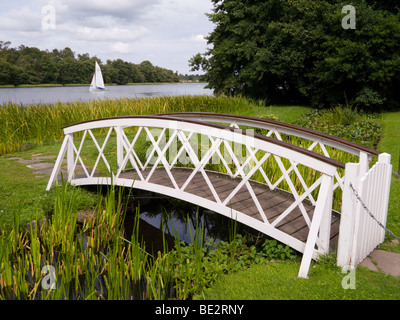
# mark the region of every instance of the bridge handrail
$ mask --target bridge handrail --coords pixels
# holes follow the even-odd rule
[[[245,130],[238,128],[229,127],[215,123],[206,122],[190,119],[186,119],[164,115],[134,115],[130,116],[123,116],[109,117],[90,120],[85,121],[69,125],[62,128],[65,134],[68,134],[85,130],[106,127],[120,126],[127,127],[136,125],[140,126],[140,124],[133,124],[128,121],[122,122],[120,121],[138,119],[167,120],[199,125],[206,127],[224,130],[239,133],[245,136],[250,134]],[[255,138],[277,145],[315,159],[324,162],[337,168],[345,168],[345,164],[339,161],[286,142],[265,136],[258,133],[253,133]],[[115,121],[119,121],[119,123],[111,124]],[[104,122],[111,122],[105,126]]]
[[[275,128],[279,128],[281,132],[287,134],[311,140],[316,137],[323,139],[324,144],[347,152],[359,156],[361,152],[367,154],[369,159],[371,159],[372,155],[379,155],[380,152],[347,140],[317,131],[286,123],[272,120],[240,115],[219,113],[199,112],[182,112],[178,113],[173,113],[159,114],[165,116],[179,117],[187,119],[190,118],[194,118],[202,121],[221,122],[224,120],[228,120],[236,122],[236,124],[241,125],[250,126],[262,129],[266,129],[270,130]]]
[[[337,184],[343,189],[340,229],[341,238],[338,244],[341,259],[338,263],[348,263],[358,238],[353,236],[358,218],[360,206],[354,200],[349,186],[358,187],[358,183],[371,193],[359,193],[364,197],[382,188],[385,200],[381,202],[382,211],[386,217],[391,168],[389,155],[381,154],[377,165],[368,171],[368,155],[372,156],[376,151],[347,142],[342,145],[359,150],[360,163],[345,164],[326,155],[325,143],[332,137],[314,131],[264,119],[222,114],[198,113],[178,113],[175,118],[172,114],[154,115],[122,116],[90,120],[63,127],[65,136],[47,187],[47,191],[58,178],[65,155],[67,156],[67,168],[68,182],[77,185],[104,184],[114,184],[147,190],[186,200],[232,218],[234,212],[236,220],[267,234],[303,253],[299,276],[306,278],[311,259],[329,250],[333,194]],[[282,181],[288,185],[292,195],[272,215],[268,217],[250,182],[254,174],[260,172],[270,190],[278,189]],[[228,189],[218,194],[205,168],[212,156],[216,155],[224,160],[220,148],[221,144],[236,166],[236,173],[229,169],[226,161],[221,161],[232,178],[239,177],[240,181],[232,190]],[[324,154],[318,153],[281,140],[280,134],[274,130],[265,135],[238,128],[237,123],[253,126],[255,122],[260,127],[275,124],[298,133],[315,137],[312,146],[320,144]],[[296,209],[300,210],[298,218],[303,219],[309,230],[305,242],[280,229],[280,224],[290,223],[284,220]],[[189,177],[180,177],[179,185],[172,172],[180,151],[185,151],[195,167],[190,173]],[[151,139],[152,152],[146,155],[147,161],[143,164],[134,150],[135,143],[144,136]],[[200,158],[196,153],[199,148],[191,145],[190,139],[195,133],[208,136],[211,146]],[[93,167],[85,165],[86,160],[80,151],[92,152],[91,148],[83,148],[86,136],[90,136],[98,151],[98,155]],[[229,203],[239,194],[235,203],[241,203],[243,194],[254,202],[256,214],[248,215],[242,210],[248,209],[246,204],[234,210]],[[199,172],[202,176],[208,192],[196,194],[187,189]],[[166,185],[150,180],[160,163],[171,181]],[[108,160],[115,162],[115,154],[104,148],[115,130],[116,136],[116,156],[117,172],[109,165]],[[242,164],[231,147],[231,143],[243,144],[250,153]],[[175,140],[182,142],[171,164],[166,158],[168,149]],[[108,128],[108,132],[100,147],[91,129]],[[271,180],[266,174],[275,175],[275,170],[268,170],[263,165],[270,166],[269,159],[271,155],[279,173]],[[105,174],[96,170],[101,157],[108,170]],[[375,183],[382,177],[380,166],[384,167],[387,176],[382,186]],[[310,176],[310,171],[297,168],[299,164],[311,168],[313,176],[305,182],[303,174]],[[83,132],[78,150],[74,141],[75,132]],[[151,131],[154,127],[163,129],[159,139],[155,139]],[[315,208],[311,216],[303,203],[305,199]],[[157,158],[151,169],[146,166],[157,151]],[[85,173],[75,177],[78,161]],[[168,133],[168,142],[161,147],[161,136]],[[345,169],[346,176],[341,178],[338,174],[338,168]],[[222,119],[234,119],[229,126],[218,124],[226,122]],[[129,133],[134,133],[133,141],[124,131],[125,127]],[[289,169],[280,157],[290,161]],[[130,169],[128,163],[132,165],[134,174],[130,176]],[[346,140],[335,138],[337,145]],[[247,194],[239,192],[243,187],[247,188]],[[138,127],[137,131],[130,132],[130,127]],[[372,177],[364,187],[363,181],[367,181],[367,176]],[[191,189],[202,185],[196,182]],[[258,152],[265,154],[258,160]],[[274,132],[278,139],[269,137]],[[251,161],[250,170],[244,169]],[[208,118],[207,122],[197,120]],[[297,180],[294,186],[293,177]],[[321,173],[314,176],[315,171]],[[369,240],[368,228],[366,236]]]
[[[328,251],[329,247],[334,181],[338,168],[346,168],[342,162],[292,144],[251,131],[219,124],[177,117],[154,115],[137,115],[135,116],[121,116],[84,121],[64,127],[65,137],[47,187],[48,191],[57,179],[63,159],[67,154],[67,168],[68,182],[76,185],[95,184],[115,184],[152,191],[190,201],[231,218],[234,213],[236,219],[271,236],[304,253],[299,272],[299,277],[306,277],[312,258]],[[259,172],[270,190],[279,189],[280,183],[288,184],[291,196],[280,204],[272,219],[268,217],[250,182],[255,174]],[[231,177],[240,176],[240,182],[227,194],[219,194],[208,175],[205,168],[214,155],[219,156]],[[286,218],[295,210],[299,210],[296,214],[309,230],[305,242],[279,229],[280,224],[286,225]],[[171,172],[182,149],[186,151],[194,167],[189,176],[178,182]],[[247,191],[246,196],[253,201],[256,209],[256,216],[249,216],[240,210],[234,210],[231,205],[231,200],[237,196],[242,188]],[[80,151],[88,150],[84,146],[85,139],[89,134],[99,152],[93,168],[85,165]],[[146,163],[142,163],[133,149],[142,133],[151,140],[152,152],[146,154]],[[200,173],[212,197],[196,195],[186,189]],[[192,146],[189,140],[194,134],[207,136],[211,145],[205,153],[197,154],[198,148]],[[107,160],[115,161],[114,153],[109,159],[105,147],[114,130],[116,134],[117,170]],[[160,163],[169,178],[168,186],[150,180]],[[244,145],[249,153],[242,164],[232,149],[231,143]],[[168,149],[177,137],[182,145],[171,163],[166,159]],[[151,132],[152,128],[160,128],[166,137],[168,129],[172,130],[167,143],[161,147],[161,136],[156,140]],[[222,145],[235,164],[236,173],[230,170],[219,149]],[[92,130],[108,128],[108,133],[100,146]],[[96,170],[101,157],[108,170],[105,175]],[[272,180],[275,170],[264,170],[263,165],[268,165],[276,162],[278,174]],[[83,132],[78,150],[74,141],[75,132]],[[137,127],[133,140],[123,131],[132,127]],[[128,162],[133,168],[132,178],[126,178],[124,170],[129,167]],[[151,169],[146,166],[154,155],[153,151],[158,153],[157,158]],[[311,217],[303,202],[308,200],[314,209]],[[75,176],[78,161],[84,171],[84,175]],[[299,170],[298,165],[303,165],[313,170]],[[281,158],[289,159],[290,165],[289,169]],[[260,160],[256,155],[259,152],[264,153]],[[273,162],[269,163],[270,155]],[[293,179],[297,180],[296,186]]]

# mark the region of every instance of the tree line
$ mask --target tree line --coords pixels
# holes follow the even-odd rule
[[[336,0],[212,0],[214,7],[209,19],[216,25],[208,37],[209,51],[192,56],[189,62],[193,71],[202,70],[206,72],[206,81],[216,94],[235,95],[242,95],[264,100],[268,103],[301,103],[310,104],[315,107],[328,107],[340,104],[347,104],[358,108],[377,111],[383,108],[393,107],[398,108],[400,104],[400,0],[354,0],[350,2],[355,9],[355,29],[346,29],[341,24],[347,15],[341,11],[350,1]]]
[[[105,83],[114,83],[120,85],[129,83],[162,82],[178,82],[179,78],[177,73],[167,69],[155,66],[149,61],[144,61],[139,64],[124,61],[120,59],[114,60],[107,60],[105,64],[102,64],[101,60],[95,56],[91,58],[88,53],[76,55],[70,48],[47,50],[41,50],[35,47],[29,47],[22,45],[17,48],[10,48],[10,41],[0,41],[0,85],[41,84],[89,84],[94,72],[95,61],[97,61],[101,67]]]

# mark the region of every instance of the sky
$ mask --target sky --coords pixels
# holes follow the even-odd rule
[[[20,0],[8,1],[0,0],[0,40],[12,42],[10,46],[15,48],[21,45],[36,47],[43,50],[63,49],[68,46],[76,55],[88,53],[90,57],[97,56],[104,63],[108,60],[120,59],[137,64],[148,59],[153,65],[177,71],[182,74],[192,74],[188,65],[188,60],[198,52],[204,53],[207,49],[207,43],[204,37],[211,33],[214,27],[205,14],[212,12],[212,0]]]

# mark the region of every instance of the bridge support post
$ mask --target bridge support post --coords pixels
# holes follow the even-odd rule
[[[342,206],[340,222],[337,257],[337,265],[341,267],[350,265],[350,259],[351,255],[353,238],[355,223],[355,214],[357,202],[356,202],[349,184],[351,183],[354,189],[357,189],[359,179],[361,172],[360,163],[347,163],[345,170],[345,178],[342,199]]]
[[[120,126],[116,126],[115,129],[116,133],[117,151],[117,161],[118,169],[122,166],[123,162],[123,143],[122,138],[123,140],[122,133],[122,129]]]
[[[319,230],[318,238],[317,242],[318,250],[320,254],[326,254],[329,252],[330,246],[331,227],[332,213],[333,191],[333,178],[332,180],[332,184],[329,188],[330,190],[324,206],[324,210]]]
[[[60,171],[61,165],[68,147],[69,140],[69,136],[67,134],[64,139],[54,167],[52,172],[47,186],[46,191],[49,191],[54,183],[56,181],[58,172]]]
[[[314,254],[316,244],[321,225],[321,221],[326,220],[324,216],[328,214],[330,215],[332,210],[333,182],[333,176],[324,175],[322,178],[321,187],[319,193],[318,198],[315,209],[305,248],[298,275],[298,277],[303,278],[307,278],[309,267]]]
[[[70,181],[75,178],[74,177],[75,173],[74,172],[74,152],[73,137],[73,133],[71,133],[67,135],[68,139],[67,150],[67,163],[68,177],[68,181]]]
[[[360,152],[359,162],[360,166],[360,170],[359,174],[360,178],[364,173],[368,172],[369,168],[369,161],[368,154],[364,152]]]

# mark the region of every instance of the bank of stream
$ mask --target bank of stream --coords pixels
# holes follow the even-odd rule
[[[65,299],[73,300],[96,299],[191,299],[213,283],[220,275],[277,257],[292,257],[292,251],[287,247],[277,244],[275,240],[261,239],[248,228],[230,219],[184,202],[151,194],[137,194],[125,189],[110,188],[105,194],[98,192],[98,205],[83,221],[73,209],[74,198],[66,185],[58,189],[54,205],[54,212],[52,216],[39,222],[33,222],[26,228],[19,225],[18,215],[15,215],[14,228],[8,233],[3,230],[0,236],[0,299],[42,300]]]

